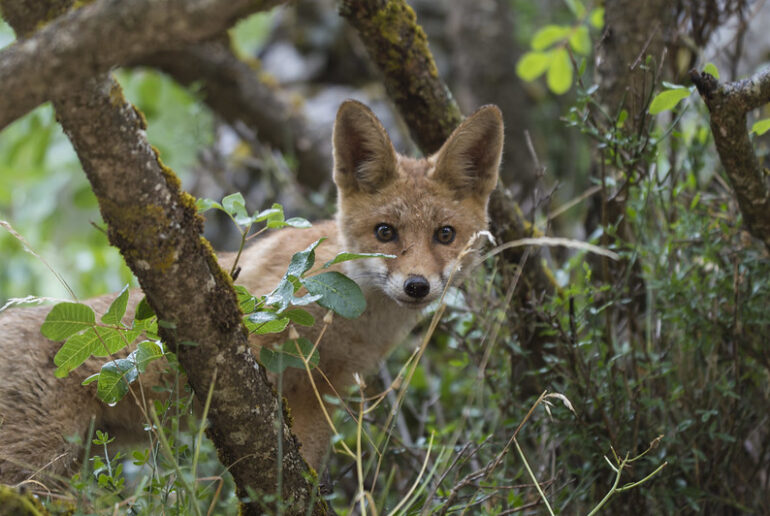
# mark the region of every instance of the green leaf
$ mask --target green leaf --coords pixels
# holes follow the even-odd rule
[[[235,285],[235,290],[241,311],[245,314],[248,314],[254,311],[256,307],[256,298],[248,292],[246,288],[240,285]]]
[[[128,285],[125,285],[117,297],[113,301],[109,307],[107,312],[102,316],[101,320],[104,324],[113,325],[119,325],[125,313],[129,296]]]
[[[617,123],[616,121],[616,126],[619,128],[623,127],[624,123],[626,120],[628,116],[628,112],[626,109],[622,109],[618,116]]]
[[[224,210],[221,204],[211,199],[205,198],[200,198],[196,200],[196,207],[198,212],[201,213],[206,211],[212,208],[216,208],[220,210]]]
[[[326,269],[327,268],[338,263],[353,260],[368,258],[396,258],[396,255],[387,254],[379,253],[359,253],[341,252],[336,255],[335,258],[325,263],[322,268]]]
[[[135,350],[129,355],[129,359],[135,363],[137,369],[140,373],[144,373],[148,364],[153,361],[163,357],[163,346],[158,342],[148,340],[139,343],[136,350]]]
[[[272,305],[277,305],[277,311],[282,311],[286,309],[293,300],[295,289],[293,284],[288,279],[284,277],[279,284],[270,294],[265,297],[264,304],[269,306]]]
[[[94,327],[83,333],[82,336],[93,339],[96,342],[93,355],[99,357],[105,357],[122,349],[133,342],[140,335],[142,330],[137,329],[127,330],[120,330],[112,328],[100,327]]]
[[[303,357],[309,357],[308,360],[310,368],[316,367],[320,359],[318,349],[311,355],[313,348],[313,343],[305,338],[285,341],[280,347],[275,349],[265,346],[260,349],[260,362],[268,371],[279,374],[289,367],[301,369],[305,369]]]
[[[555,43],[567,38],[572,28],[567,26],[547,25],[536,32],[532,39],[531,44],[532,49],[536,51],[544,50]]]
[[[532,51],[524,54],[519,60],[516,67],[516,74],[523,80],[529,82],[535,80],[545,72],[550,64],[552,57],[552,52],[538,52]]]
[[[63,340],[81,331],[94,325],[95,321],[95,315],[93,311],[89,306],[78,303],[64,302],[54,306],[48,314],[40,330],[43,335],[51,340],[58,341]]]
[[[240,192],[236,192],[227,196],[222,199],[222,208],[233,217],[239,225],[248,225],[250,222],[245,206],[245,200]]]
[[[569,90],[572,84],[572,67],[567,50],[563,48],[559,48],[553,51],[553,58],[547,72],[547,83],[550,90],[554,93],[558,95],[565,93]]]
[[[315,319],[310,313],[305,310],[301,309],[292,309],[284,311],[281,315],[289,318],[293,323],[305,326],[311,326],[315,323]]]
[[[280,228],[286,226],[284,218],[284,214],[283,207],[277,203],[272,204],[272,210],[275,210],[266,218],[267,224],[265,225],[269,228]]]
[[[87,385],[94,382],[94,381],[98,380],[99,376],[100,373],[95,373],[85,378],[81,383],[81,385]]]
[[[274,333],[279,333],[285,330],[290,321],[288,317],[278,318],[270,320],[263,320],[259,316],[266,312],[258,312],[247,317],[248,320],[254,325],[253,328],[249,328],[250,332],[259,335]]]
[[[97,388],[97,396],[103,401],[108,404],[112,404],[116,403],[122,399],[128,391],[129,384],[137,378],[138,372],[133,361],[126,359],[118,359],[107,363],[102,366],[99,376]]]
[[[366,303],[364,296],[357,284],[349,278],[338,272],[330,271],[306,278],[302,282],[310,294],[323,296],[316,303],[346,318],[355,318],[361,315],[365,309]]]
[[[580,25],[569,35],[569,43],[571,48],[577,53],[583,55],[588,55],[591,51],[591,41],[589,35],[588,28],[584,25]]]
[[[293,276],[300,279],[313,265],[315,260],[315,256],[314,251],[318,246],[322,242],[327,238],[323,237],[309,245],[305,250],[295,253],[292,257],[286,273],[286,277]]]
[[[761,135],[770,130],[770,118],[767,118],[756,121],[752,126],[750,132],[756,133],[757,135]]]
[[[299,228],[310,228],[312,225],[308,220],[300,217],[293,217],[286,220],[285,223],[288,226]]]
[[[601,29],[604,25],[604,15],[605,11],[603,7],[599,7],[592,10],[589,17],[589,22],[591,26],[597,29]]]
[[[61,378],[66,377],[69,373],[87,360],[96,350],[96,346],[99,341],[88,335],[82,334],[70,337],[62,346],[56,354],[54,358],[54,364],[58,366],[54,373],[56,377]]]
[[[649,108],[649,112],[651,115],[655,115],[665,111],[673,109],[679,102],[690,95],[690,90],[685,88],[683,89],[672,89],[663,91],[654,97]]]
[[[154,310],[152,309],[147,301],[146,296],[138,304],[136,309],[134,318],[141,320],[148,319],[155,316]]]
[[[704,66],[704,72],[709,74],[715,78],[715,79],[719,79],[719,72],[715,64],[710,62]]]
[[[585,14],[586,10],[585,6],[578,0],[566,0],[567,5],[577,19],[582,19]]]
[[[257,213],[252,216],[254,222],[261,222],[266,220],[270,217],[282,213],[282,210],[277,208],[269,208]]]

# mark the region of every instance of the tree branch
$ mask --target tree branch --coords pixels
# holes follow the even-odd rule
[[[423,29],[417,24],[415,12],[404,0],[341,0],[339,8],[340,13],[356,28],[371,58],[381,70],[386,90],[409,127],[412,138],[427,155],[437,151],[452,131],[462,120],[462,114],[447,87],[440,77]]]
[[[250,13],[271,8],[282,0],[98,0],[57,18],[25,39],[20,40],[0,53],[0,129],[48,99],[67,94],[87,79],[107,71],[114,66],[125,64],[144,54],[161,49],[183,48],[190,44],[219,34],[240,17]],[[12,13],[7,20],[23,35],[43,19],[36,20],[34,24],[22,23],[25,14],[50,14],[39,8],[24,8],[36,2],[20,2],[16,0],[0,0],[0,11]],[[64,0],[56,0],[52,5],[54,14],[62,13]]]
[[[217,378],[209,414],[210,426],[207,432],[214,442],[221,460],[233,475],[240,498],[248,497],[247,487],[258,493],[280,494],[278,501],[262,504],[255,499],[243,507],[243,514],[262,514],[265,509],[292,514],[304,513],[312,502],[314,515],[324,512],[324,503],[316,497],[316,490],[307,477],[307,467],[299,453],[297,443],[286,424],[276,425],[276,417],[283,409],[268,382],[264,370],[256,362],[249,350],[248,340],[230,278],[219,266],[209,245],[201,235],[203,222],[196,210],[194,199],[182,191],[175,175],[161,163],[155,151],[146,140],[144,120],[124,98],[118,84],[106,75],[99,75],[78,85],[70,95],[53,98],[59,121],[73,144],[98,200],[111,243],[119,248],[126,262],[135,274],[158,318],[168,323],[162,327],[162,338],[176,353],[198,398],[204,401],[216,372]],[[276,453],[280,443],[283,455]]]
[[[157,52],[140,58],[135,63],[154,67],[168,74],[184,86],[198,81],[206,103],[229,123],[241,121],[256,132],[259,138],[285,153],[297,156],[297,181],[310,189],[316,189],[328,179],[332,160],[328,139],[308,130],[307,121],[299,111],[291,106],[270,86],[260,80],[258,72],[241,60],[232,52],[227,37],[223,34],[223,38],[191,45],[182,49]]]
[[[704,72],[699,74],[696,70],[691,70],[690,75],[711,114],[711,127],[716,147],[725,171],[736,194],[739,206],[749,232],[755,237],[763,241],[766,247],[770,250],[770,177],[759,164],[747,127],[747,112],[770,102],[770,70],[764,70],[747,79],[720,85],[714,77]]]

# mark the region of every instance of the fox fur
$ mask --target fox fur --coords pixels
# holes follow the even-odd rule
[[[403,340],[419,320],[421,309],[441,295],[462,250],[474,234],[487,228],[487,197],[497,183],[503,140],[502,116],[497,106],[484,106],[460,124],[436,154],[419,160],[397,154],[383,126],[366,106],[356,101],[345,101],[339,109],[333,130],[334,179],[339,194],[336,219],[318,223],[309,229],[284,228],[246,248],[239,261],[241,268],[237,281],[257,296],[271,291],[283,276],[291,256],[324,235],[328,239],[316,249],[317,263],[323,263],[342,251],[393,254],[396,259],[372,258],[342,263],[336,267],[360,284],[368,305],[362,317],[350,320],[335,315],[321,340],[315,382],[321,393],[343,393],[354,381],[354,373],[370,373],[393,346]],[[112,408],[95,398],[95,384],[81,386],[82,379],[96,372],[106,359],[92,358],[64,379],[55,378],[53,358],[61,344],[47,340],[39,331],[50,307],[10,309],[0,317],[0,483],[16,483],[37,475],[70,473],[82,458],[82,445],[67,437],[86,438],[92,418],[97,429],[104,429],[125,443],[142,439],[145,420],[138,402],[129,395]],[[305,371],[289,368],[282,374],[282,390],[291,410],[294,432],[301,444],[301,453],[311,466],[318,468],[329,445],[331,433]],[[163,382],[162,367],[156,363],[139,377],[145,397],[159,396],[150,388]],[[299,334],[315,342],[326,310],[315,305],[310,309],[317,321],[314,328],[296,327]],[[251,337],[252,350],[287,338],[282,335]],[[104,313],[115,295],[88,300],[98,314]],[[131,294],[126,321],[130,320],[141,295],[138,291]],[[228,268],[235,256],[222,254],[219,261]]]

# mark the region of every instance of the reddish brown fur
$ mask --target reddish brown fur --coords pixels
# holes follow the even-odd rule
[[[420,309],[440,294],[461,250],[475,233],[487,228],[486,201],[496,182],[502,144],[502,119],[498,108],[488,106],[477,111],[456,130],[437,154],[419,161],[396,154],[384,129],[368,108],[350,100],[340,107],[334,131],[335,179],[339,195],[337,220],[318,223],[308,230],[286,229],[261,240],[243,253],[238,281],[255,294],[267,293],[279,282],[293,253],[303,249],[323,235],[329,238],[317,250],[316,263],[324,263],[341,251],[380,252],[397,255],[396,259],[370,259],[346,263],[336,267],[357,280],[367,298],[367,310],[360,318],[350,321],[336,315],[320,344],[320,369],[332,383],[327,385],[317,370],[313,376],[322,393],[343,392],[353,383],[354,373],[368,373],[416,324]],[[93,358],[65,379],[54,379],[53,356],[61,345],[44,339],[38,331],[49,308],[13,309],[0,316],[0,482],[20,482],[42,467],[49,473],[67,474],[82,456],[81,448],[64,440],[67,435],[85,436],[92,416],[97,427],[141,440],[144,418],[138,404],[130,397],[111,408],[96,400],[94,386],[80,386],[82,379],[98,370],[101,360]],[[305,459],[317,469],[328,446],[331,433],[304,370],[288,369],[281,380],[294,420],[293,431],[299,437]],[[404,279],[411,275],[422,275],[430,282],[430,294],[417,300],[404,294]],[[381,243],[375,236],[375,225],[386,222],[396,228],[399,239]],[[151,386],[162,382],[158,365],[140,378],[145,396],[152,396]],[[434,237],[437,228],[449,225],[457,231],[450,245],[439,244]],[[250,339],[256,353],[259,347],[287,338],[285,334]],[[102,314],[114,296],[105,296],[88,302]],[[315,341],[319,331],[319,324],[312,328],[296,327],[299,333]],[[320,323],[326,311],[315,305],[309,309]],[[133,291],[129,309],[131,314],[142,293]],[[231,266],[233,255],[222,256],[223,267]]]

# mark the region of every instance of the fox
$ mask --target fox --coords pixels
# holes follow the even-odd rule
[[[471,262],[478,244],[471,244],[472,253],[463,252],[477,234],[488,229],[488,198],[497,184],[503,144],[503,117],[496,105],[483,106],[459,124],[437,152],[425,158],[413,158],[397,153],[386,130],[368,106],[352,99],[341,103],[332,129],[333,178],[337,192],[337,210],[334,219],[316,223],[310,229],[284,228],[258,240],[241,252],[237,282],[254,295],[269,293],[281,279],[292,255],[324,236],[326,240],[316,249],[317,261],[331,261],[339,252],[378,253],[396,258],[374,257],[340,263],[335,268],[357,282],[366,300],[366,310],[356,320],[333,316],[319,342],[320,361],[309,377],[306,370],[288,368],[282,373],[281,386],[291,415],[292,431],[301,445],[300,452],[308,465],[318,471],[330,445],[332,430],[316,393],[338,395],[354,384],[356,376],[370,374],[397,344],[404,341],[420,320],[427,305],[437,300],[455,273]],[[53,479],[73,472],[82,460],[83,443],[92,428],[105,430],[125,445],[146,439],[141,404],[129,396],[111,407],[97,399],[94,384],[82,386],[83,379],[98,371],[105,359],[92,357],[65,378],[55,378],[53,359],[61,344],[47,339],[39,332],[50,307],[40,306],[28,308],[11,308],[0,315],[0,483],[14,484],[46,475]],[[291,331],[315,343],[321,331],[318,324],[312,327],[293,327],[274,335],[250,335],[250,350],[258,356],[260,348],[285,340]],[[148,400],[160,395],[151,387],[163,384],[169,373],[156,361],[138,379]],[[99,314],[106,312],[115,294],[86,301]],[[131,294],[125,320],[130,321],[142,295],[137,288]],[[221,253],[218,262],[228,271],[237,258],[234,254]],[[315,305],[307,307],[317,321],[323,320],[327,310]],[[275,374],[268,377],[275,384]]]

